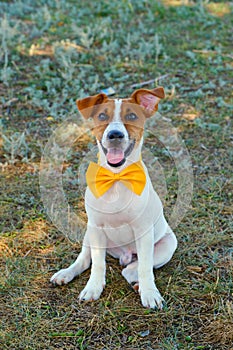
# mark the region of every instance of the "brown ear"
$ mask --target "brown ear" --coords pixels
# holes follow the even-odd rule
[[[96,107],[101,104],[106,102],[108,99],[107,95],[103,94],[105,93],[101,93],[96,95],[87,97],[79,100],[76,100],[76,104],[83,117],[87,119],[87,118],[92,117],[94,111]]]
[[[165,97],[165,95],[163,87],[158,87],[154,89],[153,90],[141,89],[135,91],[131,96],[132,99],[138,104],[144,108],[146,115],[146,117],[150,117],[158,108],[158,103],[161,101],[159,100]]]

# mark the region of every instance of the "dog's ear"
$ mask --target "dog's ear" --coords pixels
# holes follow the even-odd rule
[[[131,99],[133,99],[135,104],[136,103],[143,107],[146,114],[146,118],[152,116],[154,112],[158,110],[158,103],[161,101],[159,100],[165,98],[165,93],[163,87],[158,87],[152,90],[142,89],[137,90],[131,95]]]
[[[96,95],[87,97],[79,100],[76,100],[76,104],[78,108],[79,112],[80,111],[84,118],[89,119],[87,118],[92,117],[96,109],[100,104],[107,102],[108,98],[108,97],[106,94],[102,93]]]

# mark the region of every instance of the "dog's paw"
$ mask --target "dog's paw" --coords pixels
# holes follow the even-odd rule
[[[120,265],[125,266],[126,266],[132,262],[132,253],[124,253],[126,254],[122,254],[119,259],[120,263]]]
[[[65,268],[67,269],[62,269],[56,273],[51,277],[50,282],[55,285],[64,285],[69,283],[75,277],[74,274],[73,270],[69,268]]]
[[[79,296],[79,300],[82,301],[90,301],[97,300],[100,296],[103,290],[104,286],[104,284],[102,283],[95,283],[89,280],[86,286],[81,292]]]
[[[165,303],[164,300],[159,292],[155,287],[154,289],[142,290],[140,291],[141,301],[143,306],[147,308],[155,309],[159,309],[162,310]]]

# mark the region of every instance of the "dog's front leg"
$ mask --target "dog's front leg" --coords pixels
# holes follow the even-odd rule
[[[104,231],[96,227],[88,226],[87,227],[87,233],[90,246],[91,250],[91,257],[92,261],[91,274],[89,279],[85,287],[81,292],[79,296],[79,300],[86,301],[97,300],[100,296],[102,292],[105,285],[105,280],[106,264],[105,260],[106,252],[106,237]]]
[[[145,233],[136,236],[136,243],[138,259],[138,271],[139,293],[141,298],[142,306],[150,308],[157,308],[162,309],[164,301],[154,282],[153,265],[154,244],[153,237],[153,227]]]

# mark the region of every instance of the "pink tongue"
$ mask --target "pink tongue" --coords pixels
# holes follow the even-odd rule
[[[124,154],[123,150],[115,148],[111,148],[109,149],[108,150],[107,155],[107,159],[109,163],[116,164],[120,162],[124,159]]]

